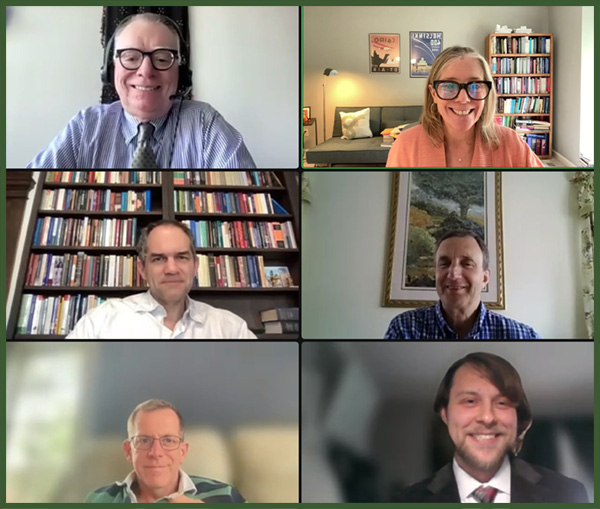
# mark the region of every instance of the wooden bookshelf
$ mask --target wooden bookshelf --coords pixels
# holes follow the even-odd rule
[[[135,277],[119,279],[133,284],[91,285],[94,257],[104,260],[110,256],[131,257],[134,265],[137,256],[135,246],[141,229],[153,222],[163,219],[221,224],[225,222],[236,226],[252,224],[284,224],[294,233],[295,248],[286,240],[286,247],[260,245],[256,247],[246,246],[226,247],[213,245],[196,247],[198,255],[221,260],[227,255],[233,268],[233,257],[241,263],[235,278],[231,277],[230,286],[217,286],[218,282],[210,286],[193,286],[189,297],[214,306],[230,310],[243,318],[260,339],[298,339],[300,334],[261,334],[260,310],[278,307],[299,307],[300,256],[299,219],[299,189],[297,172],[281,171],[255,173],[273,175],[272,185],[175,184],[182,175],[207,173],[162,171],[155,174],[159,182],[144,184],[112,183],[62,182],[47,181],[55,172],[41,172],[34,196],[33,213],[26,227],[26,247],[17,270],[17,287],[11,304],[7,329],[7,340],[46,340],[63,338],[67,335],[38,328],[37,333],[17,333],[21,304],[24,298],[56,299],[67,294],[81,302],[92,295],[103,299],[126,296],[146,291],[145,283]],[[148,199],[150,210],[122,211],[90,210],[57,210],[52,207],[42,207],[50,190],[64,198],[68,192],[89,193],[143,193],[144,200]],[[263,196],[262,207],[269,197],[277,201],[287,213],[255,210],[184,212],[176,202],[177,194],[198,191],[209,193],[234,193]],[[59,233],[68,231],[67,223],[75,226],[77,221],[99,224],[103,221],[119,219],[136,223],[132,242],[126,245],[65,245],[57,241]],[[256,264],[259,257],[265,267],[288,267],[293,284],[289,287],[269,287],[255,286],[239,287],[243,261],[247,263],[250,256]],[[29,273],[36,259],[41,267],[44,254],[49,266],[53,258],[73,260],[78,254],[80,258],[91,260],[74,280],[52,284],[38,273],[37,284],[32,284],[33,274]],[[39,245],[44,220],[53,224],[58,232],[51,245]],[[83,313],[74,313],[68,332]],[[101,238],[102,232],[95,236],[93,230],[86,238]],[[122,226],[119,232],[126,234],[127,228]],[[80,303],[77,311],[86,309]],[[123,267],[120,275],[128,274]],[[220,172],[225,173],[254,173],[250,172]],[[252,203],[260,201],[255,196]]]
[[[553,123],[553,34],[545,33],[517,34],[492,33],[486,37],[486,57],[491,70],[494,84],[498,96],[497,113],[502,125],[515,129],[532,148],[540,159],[550,159],[552,155]],[[517,121],[526,121],[535,120],[550,123],[549,129],[537,129]]]

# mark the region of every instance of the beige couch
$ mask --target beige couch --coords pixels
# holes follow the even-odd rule
[[[256,425],[237,428],[226,434],[215,428],[199,428],[186,430],[185,438],[190,447],[183,468],[189,474],[207,477],[234,485],[250,503],[299,503],[299,427],[292,425]],[[131,469],[122,452],[121,445],[123,439],[122,435],[111,435],[92,440],[81,446],[73,464],[51,502],[64,503],[81,503],[92,490],[123,479]]]

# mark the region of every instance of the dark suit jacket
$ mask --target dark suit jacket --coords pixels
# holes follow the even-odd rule
[[[511,502],[536,502],[585,503],[589,502],[584,486],[579,482],[545,468],[530,464],[518,458],[512,458],[511,463]],[[460,503],[460,498],[451,463],[445,466],[429,478],[405,488],[391,502],[437,502]]]

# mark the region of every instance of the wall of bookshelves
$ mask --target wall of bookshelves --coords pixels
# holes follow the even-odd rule
[[[541,159],[550,159],[552,155],[553,121],[552,109],[553,105],[553,34],[513,34],[491,33],[486,40],[486,57],[491,68],[495,88],[498,95],[497,114],[497,121],[504,126],[512,128],[521,136]]]
[[[17,287],[10,310],[7,339],[58,339],[64,337],[86,311],[110,298],[121,297],[145,291],[145,283],[137,272],[135,247],[141,228],[162,218],[184,221],[193,230],[199,265],[196,281],[189,295],[194,299],[229,310],[244,318],[259,338],[287,339],[298,338],[299,334],[264,334],[260,314],[265,309],[299,307],[299,209],[298,176],[296,172],[206,172],[202,171],[160,172],[75,171],[69,172],[43,172],[35,192],[34,215],[27,226],[26,251],[18,268]]]

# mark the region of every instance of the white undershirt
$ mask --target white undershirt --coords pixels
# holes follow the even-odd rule
[[[455,457],[453,461],[453,470],[459,493],[461,503],[479,503],[472,495],[473,491],[482,485],[495,487],[498,491],[493,503],[506,503],[510,502],[511,474],[511,465],[506,455],[501,466],[494,476],[486,483],[482,483],[463,470],[458,464]]]
[[[167,501],[172,498],[182,495],[183,493],[192,494],[197,494],[197,489],[191,478],[181,468],[179,471],[179,484],[176,492],[158,500],[163,500]],[[126,485],[126,491],[132,503],[138,503],[136,494],[133,492],[132,487],[137,478],[135,470],[129,473],[124,480],[115,483],[120,486]]]

